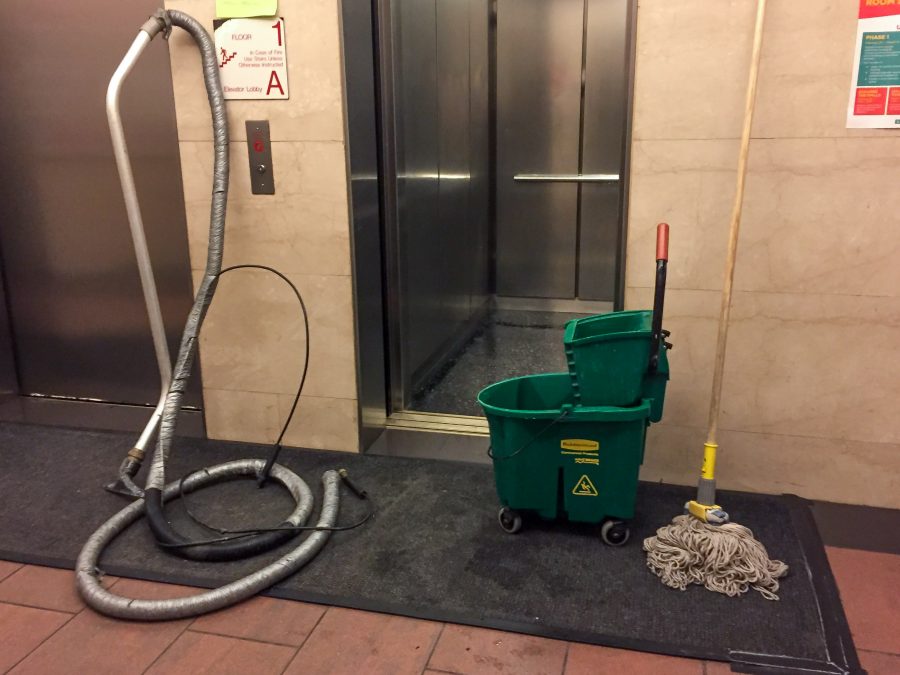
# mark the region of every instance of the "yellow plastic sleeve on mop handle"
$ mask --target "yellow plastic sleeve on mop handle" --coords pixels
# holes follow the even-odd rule
[[[704,445],[704,452],[702,468],[701,472],[702,478],[712,480],[715,476],[716,453],[718,447],[716,443],[706,442]]]

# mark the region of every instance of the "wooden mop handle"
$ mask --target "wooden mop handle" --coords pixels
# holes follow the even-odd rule
[[[709,414],[707,444],[715,445],[718,422],[732,293],[733,281],[741,217],[752,123],[755,104],[766,4],[766,0],[758,0],[750,69],[746,97],[737,173],[737,179],[731,218],[727,254],[724,275]]]

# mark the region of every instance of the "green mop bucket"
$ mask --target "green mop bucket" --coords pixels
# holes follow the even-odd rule
[[[608,517],[625,520],[633,518],[639,469],[643,459],[645,436],[651,413],[651,401],[645,400],[632,407],[576,406],[568,372],[513,378],[493,384],[480,392],[478,398],[488,420],[497,493],[501,504],[516,511],[532,511],[549,520],[564,517],[572,521],[599,523]]]
[[[665,347],[660,348],[659,364],[655,373],[648,372],[652,334],[652,311],[648,310],[616,312],[573,320],[565,325],[564,344],[575,402],[587,406],[634,406],[644,398],[652,398],[657,402],[653,422],[661,419],[663,401],[668,374],[668,364]]]

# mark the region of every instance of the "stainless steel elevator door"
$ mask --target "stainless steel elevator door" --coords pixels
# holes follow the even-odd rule
[[[389,328],[401,351],[402,373],[395,375],[393,385],[401,390],[393,398],[405,408],[412,394],[480,318],[489,295],[489,36],[489,9],[487,0],[393,0],[390,4],[391,31],[390,42],[393,84],[391,93],[393,106],[392,143],[396,166],[396,222],[386,226],[395,231],[398,287],[388,291],[397,293],[398,316],[391,316]]]
[[[587,183],[576,179],[586,174],[623,174],[623,142],[628,80],[626,50],[628,0],[499,0],[497,14],[497,294],[503,296],[598,300],[611,300],[615,298],[621,220],[620,216],[621,182]],[[543,181],[516,182],[515,175],[542,174],[551,178],[576,177],[569,182]]]
[[[447,233],[442,230],[439,215],[441,148],[437,85],[437,4],[435,0],[421,2],[402,0],[393,4],[396,118],[396,155],[400,289],[402,316],[401,320],[403,360],[408,372],[416,371],[441,344],[445,328],[441,320],[446,303],[445,290],[447,285],[444,270]]]
[[[15,349],[19,393],[152,405],[158,397],[159,379],[133,250],[107,128],[104,99],[108,81],[147,16],[160,5],[158,0],[88,0],[74,4],[49,0],[4,0],[0,5],[0,178],[0,248]],[[173,355],[191,300],[191,280],[169,60],[165,43],[157,39],[147,50],[124,87],[122,108],[148,239]],[[200,405],[199,386],[195,377],[184,403]]]

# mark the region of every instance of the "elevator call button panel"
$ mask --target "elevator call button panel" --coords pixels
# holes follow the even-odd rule
[[[272,162],[269,122],[265,120],[255,121],[249,120],[245,121],[249,160],[251,190],[253,194],[275,194],[274,177]]]

